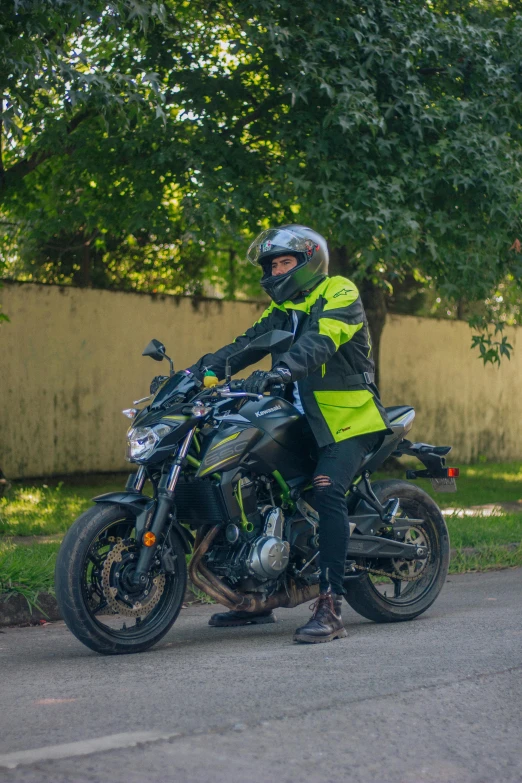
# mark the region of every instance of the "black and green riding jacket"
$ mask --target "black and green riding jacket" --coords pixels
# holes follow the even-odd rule
[[[283,364],[291,370],[292,381],[297,382],[300,398],[312,431],[320,447],[363,434],[388,430],[389,423],[374,382],[374,366],[370,336],[362,302],[357,288],[350,280],[338,276],[326,278],[307,294],[279,305],[272,303],[254,325],[232,343],[214,353],[203,356],[191,369],[201,371],[209,367],[221,380],[225,375],[225,362],[228,357],[232,373],[236,374],[252,363],[252,356],[247,353],[234,357],[236,353],[262,334],[277,329],[294,332],[296,338],[291,348],[285,353],[277,357],[277,364]]]

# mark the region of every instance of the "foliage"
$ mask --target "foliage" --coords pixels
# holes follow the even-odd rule
[[[39,30],[38,36],[20,36],[29,53],[6,49],[14,65],[7,91],[4,209],[12,221],[24,273],[38,279],[150,290],[202,292],[202,279],[219,282],[225,295],[252,290],[256,271],[235,262],[252,234],[269,223],[307,221],[327,235],[333,249],[343,249],[338,270],[389,292],[413,275],[427,280],[448,303],[466,301],[481,332],[475,342],[487,362],[509,353],[508,342],[490,338],[481,327],[490,318],[501,325],[511,312],[494,296],[506,281],[520,296],[520,202],[522,99],[519,53],[522,42],[522,21],[515,11],[501,4],[397,2],[373,0],[362,6],[353,0],[303,0],[298,6],[291,0],[191,1],[147,5],[153,19],[141,16],[138,3],[64,2],[55,6],[60,20],[45,21],[42,2],[18,4],[25,14],[0,13],[21,32]],[[473,303],[493,299],[496,306],[476,313]],[[42,69],[48,55],[54,67]]]
[[[59,542],[28,545],[22,544],[16,544],[9,540],[0,541],[0,595],[20,594],[25,597],[30,607],[34,606],[39,610],[38,599],[38,593],[49,593],[54,594],[54,566],[59,546]]]

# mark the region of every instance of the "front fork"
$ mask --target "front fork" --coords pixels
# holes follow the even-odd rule
[[[155,537],[153,546],[145,546],[142,542],[136,569],[132,579],[133,583],[140,586],[147,582],[148,573],[159,542],[168,520],[174,500],[175,490],[184,461],[188,453],[196,428],[194,427],[187,434],[181,444],[173,464],[168,474],[162,477],[158,485],[158,500],[150,528],[147,532],[153,533]]]

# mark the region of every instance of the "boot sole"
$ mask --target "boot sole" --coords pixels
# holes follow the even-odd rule
[[[239,627],[249,625],[254,625],[271,624],[277,622],[277,619],[273,617],[268,617],[266,618],[253,618],[250,620],[238,620],[225,622],[219,621],[213,623],[209,621],[209,626],[214,627]]]
[[[331,633],[329,636],[317,637],[312,636],[295,634],[293,638],[294,642],[311,644],[324,643],[343,638],[347,637],[347,631],[344,629]]]

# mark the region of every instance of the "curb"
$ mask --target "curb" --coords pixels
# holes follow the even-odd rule
[[[35,601],[43,612],[38,609],[33,605],[29,605],[27,599],[22,595],[18,593],[0,595],[0,627],[16,625],[20,626],[37,625],[43,622],[60,620],[61,618],[55,597],[48,593],[39,593],[36,597]]]
[[[43,612],[33,605],[29,605],[27,599],[19,593],[0,594],[0,627],[17,626],[26,626],[39,625],[51,621],[58,621],[62,619],[55,596],[49,593],[39,593],[34,601],[41,608]],[[189,583],[184,598],[184,603],[199,603]]]

